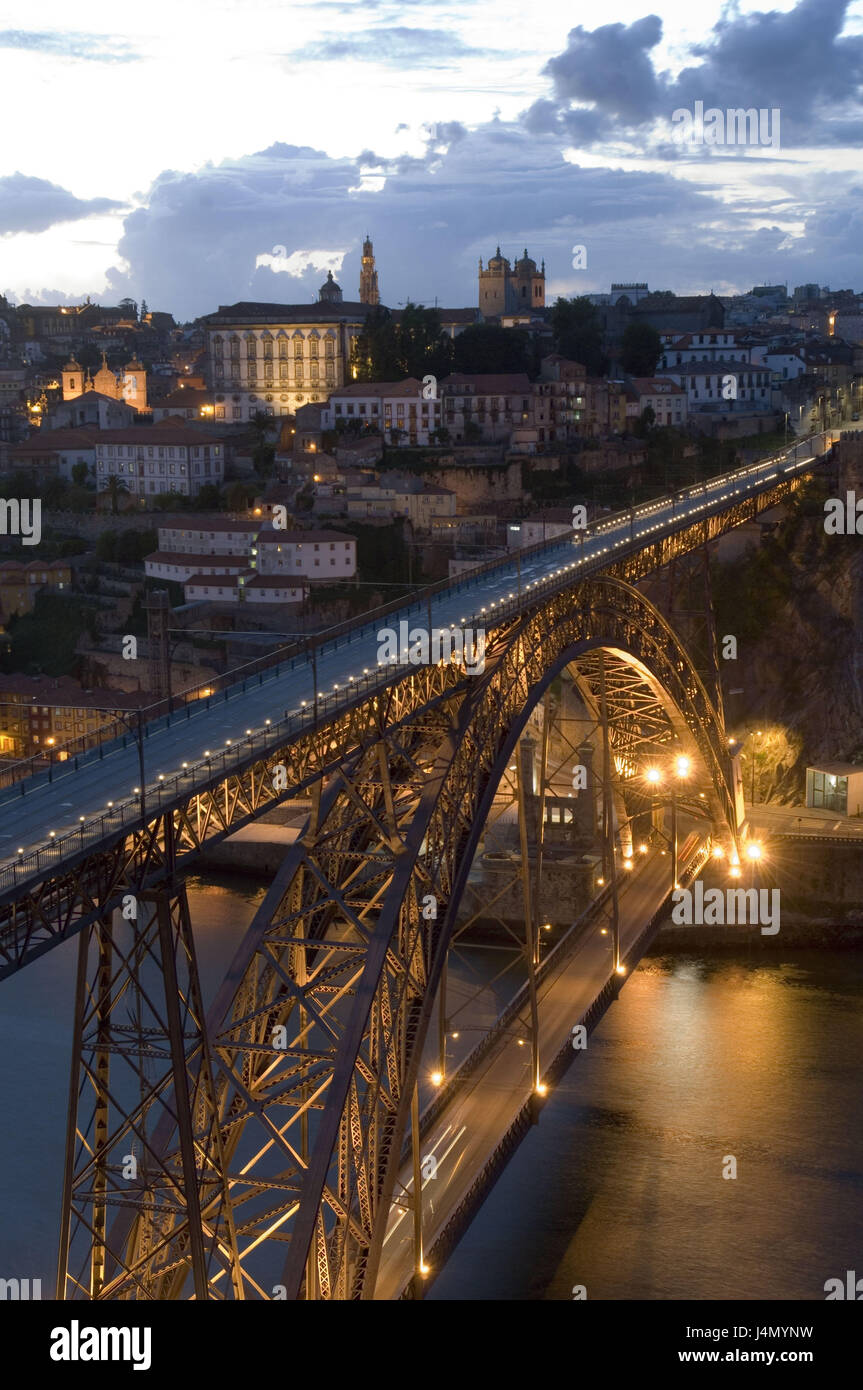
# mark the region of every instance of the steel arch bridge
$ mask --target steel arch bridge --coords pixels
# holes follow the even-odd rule
[[[81,933],[77,1017],[59,1275],[59,1296],[104,1298],[351,1299],[375,1297],[384,1239],[411,1126],[417,1127],[417,1082],[422,1052],[466,880],[491,804],[531,714],[561,671],[568,669],[586,707],[604,722],[611,756],[624,783],[636,765],[673,748],[688,755],[713,835],[736,847],[739,805],[721,714],[672,628],[645,596],[620,577],[605,573],[564,587],[527,612],[490,630],[485,671],[472,678],[450,663],[420,668],[294,744],[285,767],[289,789],[311,788],[312,810],[305,833],[288,854],[246,934],[208,1020],[203,1019],[184,892],[177,887],[170,901],[141,894],[147,924],[103,920]],[[166,819],[161,852],[169,864],[193,828]],[[163,975],[165,992],[181,1001],[175,1017],[144,982],[147,967]],[[123,1167],[131,1152],[138,1166],[131,1180]],[[254,797],[254,768],[245,792]]]

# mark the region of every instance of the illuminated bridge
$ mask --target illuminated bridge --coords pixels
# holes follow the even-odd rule
[[[767,460],[502,559],[228,676],[211,696],[172,708],[116,739],[10,784],[0,791],[0,977],[8,977],[74,934],[79,944],[58,1275],[59,1298],[388,1298],[417,1295],[437,1270],[572,1054],[572,1025],[592,1027],[648,944],[670,884],[697,874],[711,848],[737,862],[743,797],[725,735],[718,682],[703,681],[678,634],[636,585],[786,497],[826,458],[838,436],[827,432]],[[451,1069],[447,1061],[446,962],[469,900],[471,869],[487,823],[505,804],[514,807],[525,977],[504,1012]],[[286,854],[205,1020],[183,881],[202,850],[287,800],[311,807],[304,832]],[[596,901],[545,952],[539,935],[546,809],[579,756],[560,711],[563,680],[596,735],[602,790],[603,872]],[[687,782],[672,810],[671,869],[656,840],[637,854],[631,831],[642,769],[676,762]],[[417,664],[418,636],[436,630],[486,632],[484,669],[445,659]],[[530,729],[542,745],[531,806],[518,767]],[[380,631],[404,624],[408,646],[381,665]]]

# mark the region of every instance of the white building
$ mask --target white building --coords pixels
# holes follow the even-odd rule
[[[185,496],[194,496],[207,484],[221,486],[224,478],[224,442],[189,428],[161,426],[101,431],[96,444],[96,474],[98,491],[105,491],[112,476],[124,484],[129,493],[143,498],[161,493],[176,492]]]
[[[456,517],[456,495],[452,490],[435,485],[423,485],[419,479],[391,479],[387,477],[378,483],[369,482],[345,489],[345,506],[347,515],[358,520],[406,518],[417,531],[429,531],[436,519]]]
[[[632,414],[638,419],[647,407],[653,411],[656,425],[663,426],[681,427],[685,426],[688,415],[687,393],[684,387],[667,377],[656,377],[652,378],[631,378],[630,382],[635,398]]]
[[[223,518],[216,517],[202,522],[173,520],[158,528],[159,550],[200,555],[216,555],[249,556],[262,526],[260,521]]]
[[[293,414],[304,404],[325,401],[327,394],[350,379],[352,341],[363,330],[369,305],[357,302],[343,302],[339,287],[330,278],[321,289],[319,302],[308,305],[282,305],[247,301],[223,307],[206,319],[209,384],[213,392],[214,419],[229,422],[248,421],[258,412],[275,416]]]
[[[227,577],[254,573],[248,559],[243,557],[172,552],[159,550],[145,557],[145,573],[148,577],[181,583],[185,583],[194,576]]]
[[[269,576],[277,575],[289,580],[306,579],[317,582],[336,582],[353,577],[356,573],[356,541],[354,537],[336,531],[316,530],[287,532],[269,529],[261,532],[258,537],[253,560],[258,574]]]
[[[665,333],[661,335],[663,351],[656,370],[686,365],[690,363],[722,361],[748,362],[750,358],[750,348],[739,341],[740,335],[733,330],[708,329],[702,332],[688,333]]]
[[[442,424],[442,402],[437,399],[424,399],[422,382],[414,377],[398,382],[354,383],[331,393],[321,416],[322,429],[335,429],[340,420],[356,421],[380,431],[388,443],[408,446],[435,443],[429,436]]]
[[[771,409],[771,370],[766,366],[758,366],[736,360],[717,359],[706,362],[693,361],[687,366],[666,368],[664,374],[686,390],[689,414],[702,410],[752,412]]]
[[[184,583],[185,602],[197,601],[247,603],[263,605],[300,605],[308,590],[302,585],[293,585],[287,579],[271,578],[248,572],[244,574],[195,574]]]

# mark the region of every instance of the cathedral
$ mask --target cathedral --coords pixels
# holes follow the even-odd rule
[[[379,287],[372,242],[367,235],[363,243],[359,298],[359,303],[371,306],[380,304]],[[333,276],[332,272],[328,270],[327,279],[318,291],[318,303],[339,303],[343,301],[343,292]]]
[[[134,358],[117,374],[108,367],[106,356],[103,351],[101,368],[93,375],[80,365],[73,355],[63,368],[62,375],[63,401],[72,400],[87,392],[93,391],[112,399],[125,402],[138,412],[148,412],[146,371],[142,363]]]
[[[482,257],[479,261],[479,309],[484,317],[531,311],[545,306],[545,260],[538,271],[535,261],[529,258],[526,247],[522,257],[514,261],[512,269],[507,258],[503,257],[498,245],[495,255],[489,259],[487,268],[483,269]]]

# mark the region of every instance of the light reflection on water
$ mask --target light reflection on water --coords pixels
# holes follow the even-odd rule
[[[863,1249],[863,1130],[859,1123],[860,1059],[863,1040],[863,962],[854,953],[824,951],[706,959],[660,957],[646,962],[633,976],[549,1102],[536,1129],[528,1135],[429,1295],[432,1299],[571,1299],[574,1284],[586,1285],[588,1299],[824,1299],[824,1281],[859,1266]],[[737,1180],[721,1178],[726,1155],[737,1158]]]

